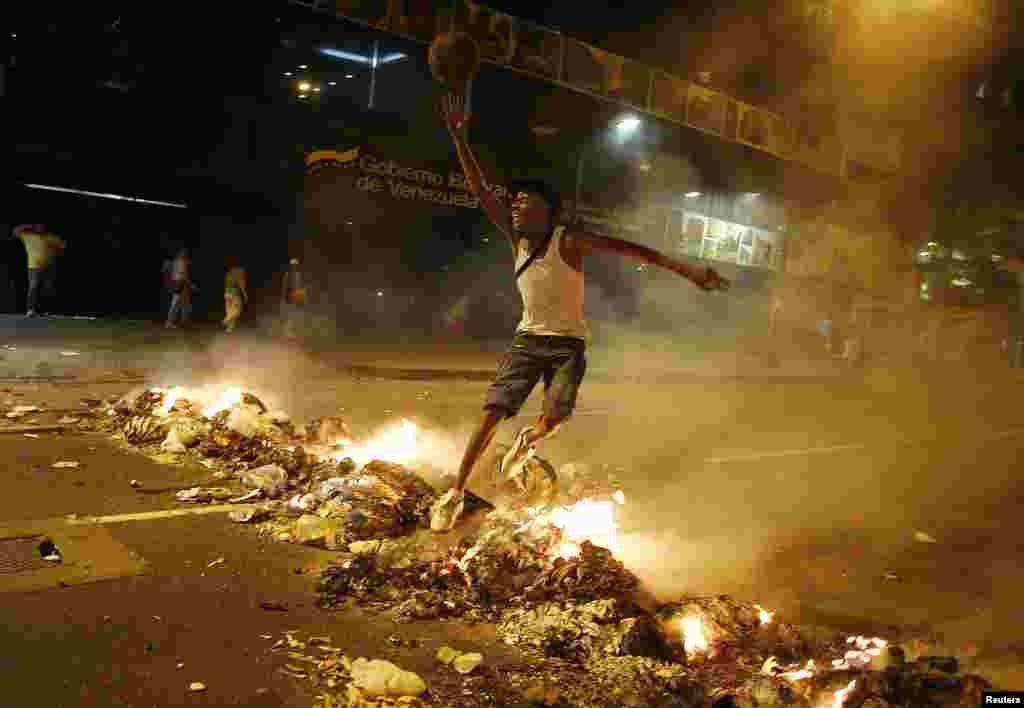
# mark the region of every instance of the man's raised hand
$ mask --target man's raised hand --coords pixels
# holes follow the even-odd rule
[[[441,99],[441,111],[442,117],[449,131],[453,137],[460,138],[465,137],[469,121],[470,115],[466,109],[464,97],[450,92],[449,92]]]

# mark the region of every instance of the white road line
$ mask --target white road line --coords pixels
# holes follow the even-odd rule
[[[704,462],[711,464],[717,464],[733,462],[755,461],[763,459],[820,454],[827,454],[846,451],[866,449],[866,444],[849,444],[833,446],[761,452],[738,455],[705,458]]]
[[[133,521],[140,521],[176,517],[217,513],[227,513],[231,511],[253,509],[257,505],[229,504],[202,506],[189,508],[100,516],[67,517],[63,519],[69,525],[88,525],[118,523]]]

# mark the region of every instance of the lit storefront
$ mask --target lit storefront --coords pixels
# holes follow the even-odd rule
[[[670,217],[666,226],[666,240],[676,253],[692,258],[705,259],[743,267],[771,270],[781,270],[784,250],[784,227],[781,216],[782,209],[761,194],[709,194],[690,192],[683,195],[672,207]]]

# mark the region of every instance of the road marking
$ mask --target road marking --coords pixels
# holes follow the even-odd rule
[[[827,454],[846,451],[866,449],[866,444],[849,444],[843,445],[786,450],[751,453],[740,455],[724,456],[705,458],[705,463],[716,464],[732,462],[755,461],[763,459],[798,456],[803,456],[815,454]]]
[[[259,505],[223,504],[182,509],[178,509],[100,516],[67,517],[63,520],[69,525],[89,525],[119,523],[133,521],[141,521],[176,517],[217,513],[227,513],[231,511],[254,509]]]

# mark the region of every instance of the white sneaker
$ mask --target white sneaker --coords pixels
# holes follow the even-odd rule
[[[464,491],[453,488],[440,497],[431,508],[431,530],[437,532],[443,532],[451,530],[462,513],[464,506]]]
[[[536,453],[536,448],[526,443],[526,435],[534,429],[530,427],[526,427],[517,434],[513,445],[503,458],[500,467],[500,476],[506,479],[515,482],[521,491],[526,491],[525,481],[523,477],[523,470],[525,463]]]

